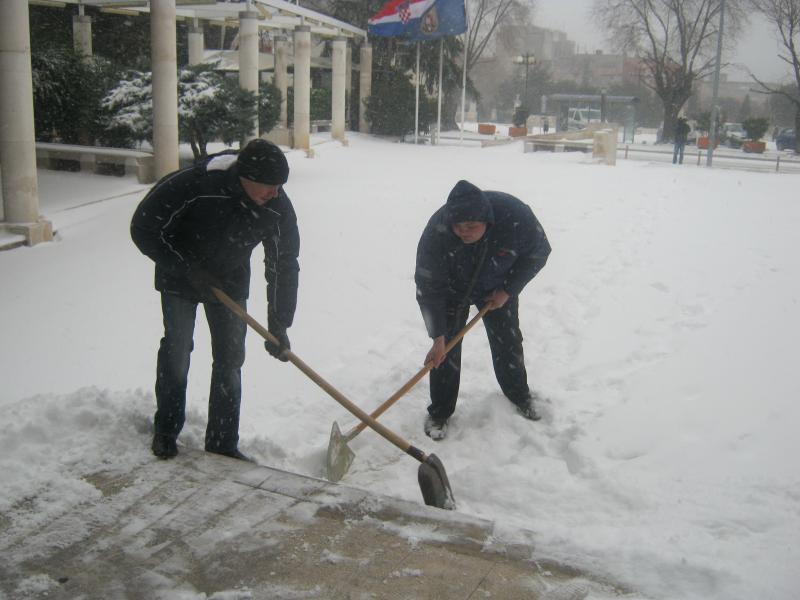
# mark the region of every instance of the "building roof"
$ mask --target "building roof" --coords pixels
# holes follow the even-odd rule
[[[367,32],[346,22],[283,0],[243,0],[235,1],[207,0],[176,0],[176,18],[191,19],[200,19],[221,24],[238,24],[240,11],[255,11],[261,15],[258,24],[260,28],[291,31],[297,26],[304,25],[310,27],[312,33],[327,37],[341,36],[366,38]],[[65,7],[69,5],[96,8],[103,12],[129,14],[150,13],[150,0],[29,0],[29,4],[56,7]]]

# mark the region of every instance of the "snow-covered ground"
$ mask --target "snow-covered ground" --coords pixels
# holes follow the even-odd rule
[[[800,588],[800,435],[800,379],[797,375],[800,328],[799,177],[628,161],[608,168],[581,154],[523,153],[519,143],[488,148],[456,144],[418,147],[353,134],[348,148],[332,142],[317,145],[314,160],[295,150],[288,155],[292,171],[287,190],[297,209],[302,238],[300,303],[290,335],[295,352],[357,404],[371,411],[418,370],[429,347],[414,296],[413,272],[416,243],[424,225],[458,179],[515,194],[530,204],[548,233],[554,251],[547,266],[522,294],[521,313],[530,383],[548,398],[541,423],[522,420],[498,391],[481,325],[466,337],[460,402],[446,441],[434,444],[421,433],[428,388],[424,381],[381,418],[384,423],[428,452],[435,451],[446,466],[460,511],[495,520],[498,536],[535,543],[536,552],[609,576],[657,599],[792,600]],[[156,351],[161,332],[159,297],[152,287],[152,264],[129,242],[128,221],[145,188],[134,180],[41,170],[42,211],[59,230],[56,242],[0,253],[0,406],[0,516],[30,525],[71,508],[96,491],[80,477],[96,470],[121,470],[148,460]],[[292,366],[271,359],[251,331],[245,370],[240,447],[263,464],[322,477],[331,423],[350,428],[354,419]],[[368,430],[350,444],[358,456],[343,483],[421,502],[414,461]],[[200,310],[189,388],[189,417],[179,443],[201,449],[211,362],[208,336]],[[255,254],[249,311],[267,321],[259,252]]]

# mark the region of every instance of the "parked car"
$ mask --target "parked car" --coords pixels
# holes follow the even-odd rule
[[[780,151],[788,149],[794,150],[796,147],[796,134],[795,129],[789,128],[781,130],[775,138],[776,147]]]
[[[601,119],[601,112],[599,109],[581,108],[569,108],[568,113],[567,128],[570,130],[580,130],[586,128],[587,125],[592,122],[599,122]]]
[[[741,123],[725,122],[722,127],[720,136],[722,143],[732,148],[740,148],[746,138],[746,133]]]

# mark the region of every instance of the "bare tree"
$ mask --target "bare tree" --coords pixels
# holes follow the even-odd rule
[[[678,114],[691,95],[694,82],[710,74],[716,63],[715,53],[719,24],[720,0],[596,0],[594,10],[608,34],[611,42],[617,49],[634,53],[641,59],[646,70],[645,84],[653,90],[663,104],[663,130],[665,139],[672,139]],[[737,0],[727,0],[725,34],[729,44],[735,38],[744,17]]]
[[[469,73],[478,62],[486,49],[491,47],[494,41],[494,36],[502,25],[514,22],[527,22],[534,7],[534,0],[467,0],[467,72]]]
[[[763,93],[782,96],[792,103],[795,109],[795,132],[800,131],[800,0],[751,0],[752,7],[760,13],[776,28],[782,46],[782,50],[778,57],[789,65],[794,77],[794,85],[790,86],[786,85],[776,86],[763,82],[751,73],[751,77],[760,85]],[[796,135],[795,151],[800,153],[800,146]]]

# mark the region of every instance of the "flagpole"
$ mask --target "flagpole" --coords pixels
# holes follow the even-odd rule
[[[416,145],[418,142],[419,120],[419,90],[420,68],[420,42],[417,42],[416,49],[416,91],[415,114],[415,123],[414,144]]]
[[[465,10],[465,21],[467,25],[467,28],[464,33],[464,39],[463,46],[464,58],[462,72],[462,85],[461,108],[461,125],[460,144],[463,144],[464,137],[465,117],[465,107],[466,85],[467,60],[468,46],[468,19],[466,19],[466,1],[464,6]]]
[[[443,69],[443,43],[444,39],[443,36],[440,41],[439,69],[438,76],[439,80],[438,87],[437,125],[436,134],[436,143],[440,143],[441,121],[442,89]]]

